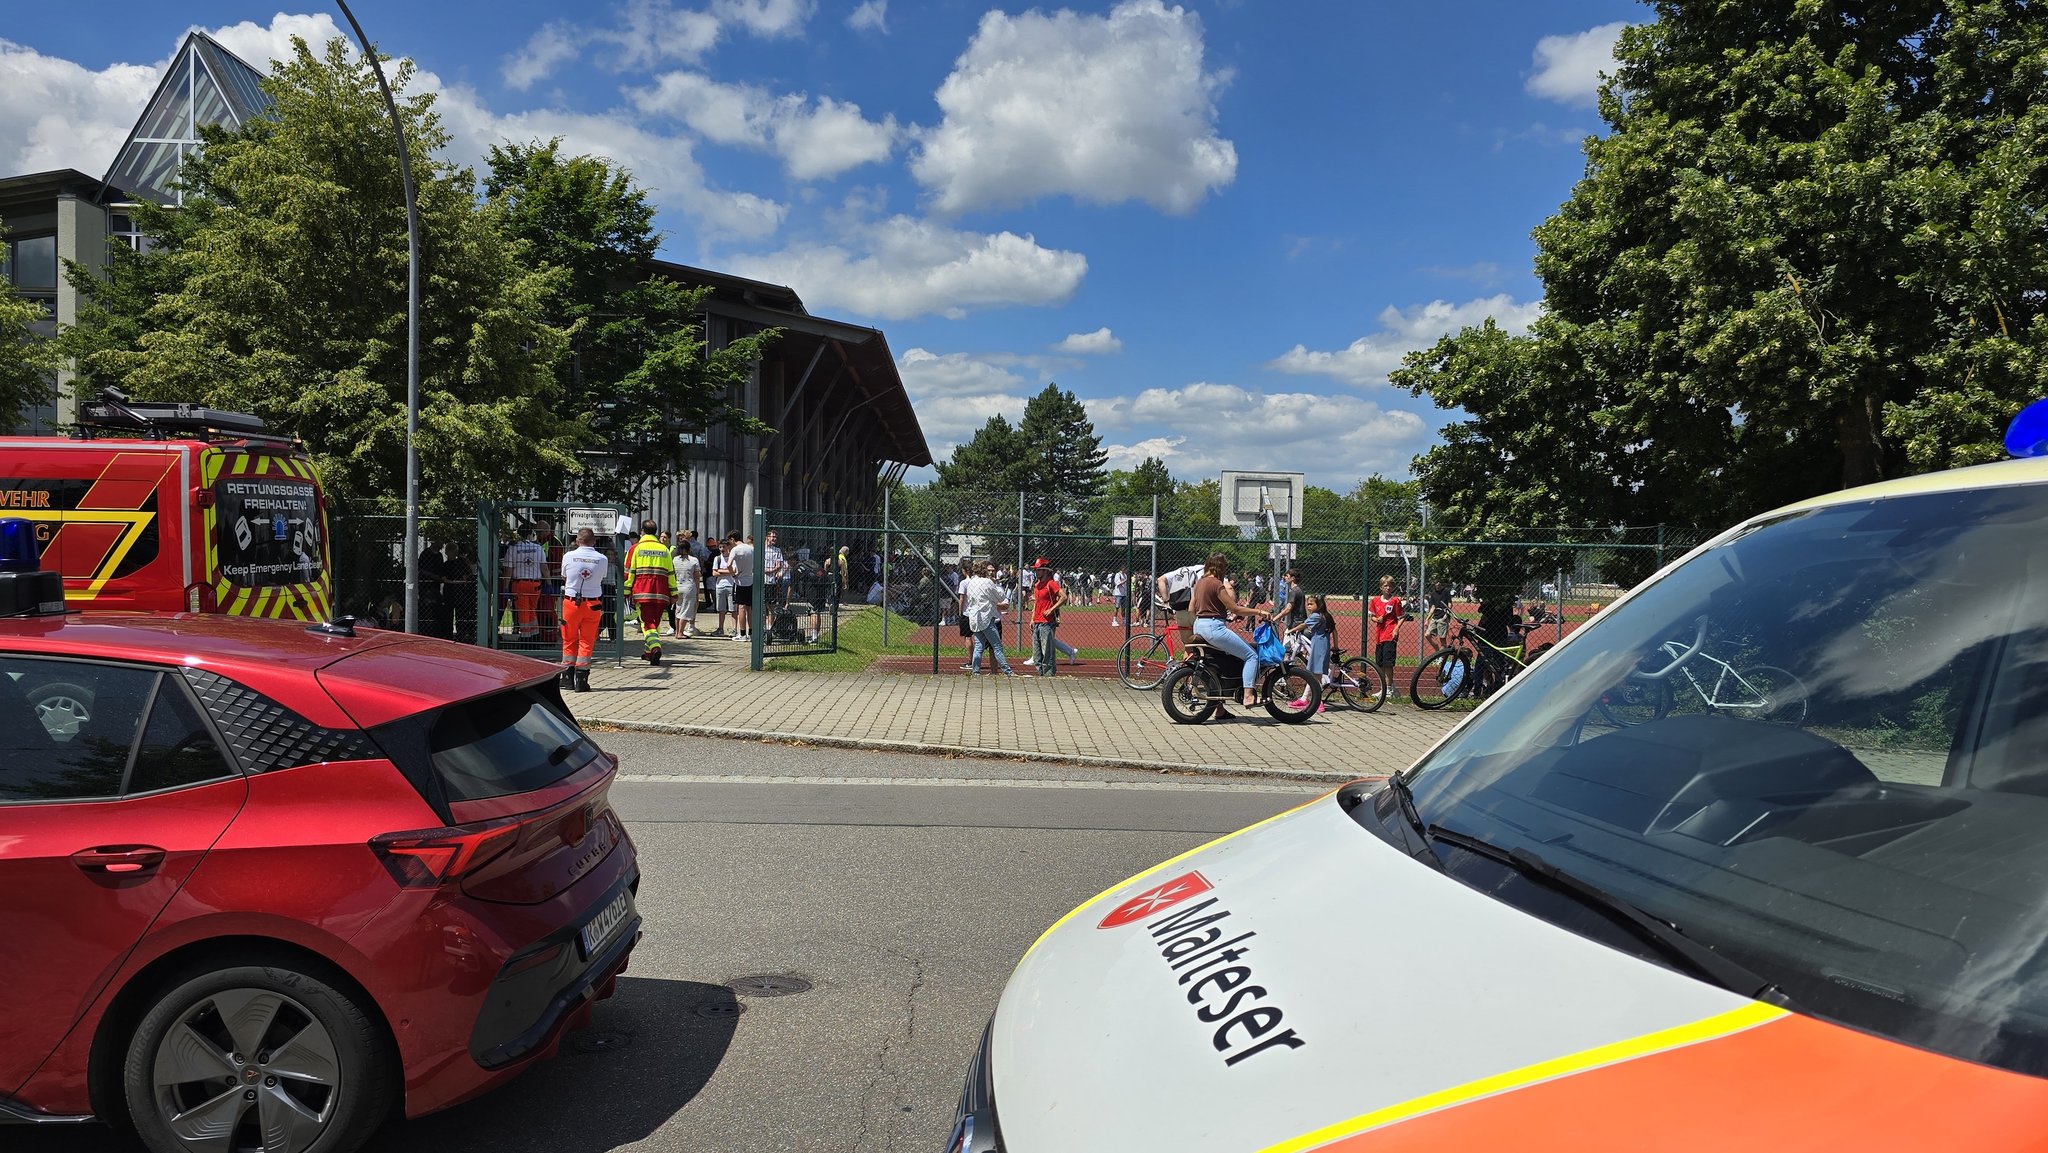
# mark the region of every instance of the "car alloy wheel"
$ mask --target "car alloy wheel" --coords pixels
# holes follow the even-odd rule
[[[359,1146],[380,1123],[388,1107],[390,1079],[373,1073],[374,1058],[381,1046],[376,1029],[351,997],[313,976],[281,969],[254,966],[208,972],[168,992],[145,1016],[132,1041],[124,1071],[128,1108],[139,1133],[156,1153],[344,1153]]]

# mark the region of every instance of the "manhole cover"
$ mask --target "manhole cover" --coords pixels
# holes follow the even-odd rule
[[[744,1010],[744,1006],[733,1000],[720,1000],[702,1003],[695,1006],[692,1011],[700,1017],[718,1019],[739,1016]]]
[[[795,995],[809,991],[814,987],[808,980],[792,975],[760,975],[740,978],[728,982],[728,987],[738,994],[744,996],[765,998]]]
[[[613,1032],[587,1032],[576,1035],[572,1040],[572,1047],[579,1053],[599,1053],[621,1048],[629,1044],[630,1038],[626,1035]]]

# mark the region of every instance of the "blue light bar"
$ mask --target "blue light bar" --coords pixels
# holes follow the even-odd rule
[[[2004,445],[2009,455],[2016,458],[2048,456],[2048,399],[2035,401],[2021,410],[2009,425],[2004,438]]]
[[[33,572],[39,569],[39,547],[36,538],[34,521],[18,518],[0,519],[0,572]]]

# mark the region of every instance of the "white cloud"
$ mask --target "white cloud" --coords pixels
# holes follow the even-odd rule
[[[1198,382],[1177,389],[1151,388],[1134,395],[1091,399],[1086,406],[1113,459],[1136,463],[1148,455],[1162,458],[1178,477],[1197,479],[1228,469],[1287,468],[1309,472],[1309,482],[1339,488],[1370,472],[1405,473],[1413,456],[1425,446],[1431,431],[1420,416],[1404,410],[1388,409],[1354,395],[1266,391],[1210,382]]]
[[[1233,143],[1217,135],[1215,97],[1229,78],[1204,70],[1202,27],[1196,14],[1152,0],[1126,0],[1103,18],[1062,9],[1049,15],[1036,10],[1013,16],[994,10],[984,15],[974,37],[935,96],[945,116],[939,126],[924,131],[912,171],[940,212],[951,213],[1063,194],[1106,205],[1137,199],[1174,213],[1190,212],[1209,192],[1234,181],[1237,159]]]
[[[149,64],[114,63],[98,71],[0,39],[0,117],[0,172],[22,173],[71,167],[97,177],[105,172],[153,93],[177,43],[167,44],[164,56]],[[326,15],[308,16],[279,13],[265,26],[246,21],[209,32],[215,39],[261,72],[268,74],[270,63],[289,54],[291,36],[298,35],[317,45],[340,33],[333,19]]]
[[[898,370],[908,392],[915,397],[988,395],[1022,391],[1028,382],[989,359],[962,353],[937,354],[919,347],[909,349],[898,357]]]
[[[268,26],[246,21],[212,30],[207,33],[257,70],[267,75],[273,62],[289,59],[293,53],[292,41],[294,37],[304,39],[317,55],[328,41],[341,36],[353,48],[354,40],[328,14],[298,15],[279,12],[273,15]]]
[[[490,145],[506,140],[522,142],[561,137],[565,153],[605,156],[629,170],[657,205],[689,214],[705,236],[755,240],[775,234],[783,222],[788,207],[752,193],[722,189],[712,185],[694,157],[689,139],[650,132],[622,112],[595,114],[543,109],[504,114],[491,112],[472,88],[441,86],[433,73],[420,72],[421,86],[441,92],[436,107],[453,138],[451,152],[462,162],[480,164]]]
[[[1181,446],[1187,443],[1188,438],[1183,436],[1149,438],[1130,445],[1104,445],[1104,451],[1107,457],[1106,466],[1113,470],[1129,470],[1135,468],[1149,458],[1158,458],[1163,462],[1180,454]]]
[[[847,26],[860,31],[868,31],[887,34],[886,19],[887,0],[863,0],[846,19]]]
[[[646,69],[667,61],[695,62],[715,47],[728,29],[736,26],[764,40],[797,36],[815,9],[814,0],[715,0],[706,7],[679,7],[667,0],[629,0],[620,10],[617,25],[588,33],[589,39],[608,45],[612,52],[601,62],[617,70]]]
[[[575,58],[580,50],[579,38],[574,28],[563,22],[551,22],[535,33],[521,50],[506,60],[502,72],[505,84],[512,89],[523,91],[551,73],[557,65]]]
[[[1114,336],[1109,328],[1105,326],[1089,333],[1070,334],[1057,344],[1051,346],[1052,351],[1073,355],[1102,355],[1122,351],[1122,342]]]
[[[990,234],[961,231],[900,215],[873,224],[848,226],[856,250],[837,244],[798,244],[773,253],[729,256],[722,265],[741,275],[790,286],[812,307],[842,308],[865,316],[896,320],[935,313],[957,318],[973,308],[1056,304],[1070,297],[1086,274],[1087,260],[1083,254],[1041,247],[1032,236],[1005,232]]]
[[[1541,302],[1518,302],[1506,293],[1456,304],[1440,300],[1403,311],[1390,305],[1377,316],[1379,330],[1359,338],[1338,351],[1310,351],[1299,343],[1268,366],[1286,373],[1327,376],[1356,386],[1383,383],[1408,352],[1428,347],[1443,336],[1491,318],[1509,333],[1522,333],[1542,312]]]
[[[1533,52],[1533,71],[1526,81],[1526,90],[1533,95],[1569,104],[1591,105],[1596,101],[1602,72],[1613,70],[1613,51],[1625,22],[1614,22],[1572,34],[1547,36],[1540,39]]]
[[[983,359],[961,353],[936,354],[922,348],[911,348],[898,357],[898,371],[934,456],[944,459],[954,447],[968,439],[993,416],[1002,415],[1013,423],[1020,421],[1027,400],[1025,379]]]
[[[740,24],[756,35],[767,39],[796,35],[815,10],[815,0],[715,0],[711,10],[722,19]]]
[[[630,92],[632,103],[643,113],[673,117],[707,140],[722,144],[756,148],[780,155],[790,176],[799,180],[829,178],[858,165],[888,160],[900,131],[892,115],[879,123],[865,119],[857,105],[822,96],[814,102],[805,94],[774,95],[756,86],[724,84],[697,72],[675,71],[661,75],[653,86]]]
[[[19,174],[73,167],[96,177],[104,173],[156,85],[161,66],[116,64],[97,72],[6,40],[0,40],[0,90],[8,93],[0,117],[0,171]]]

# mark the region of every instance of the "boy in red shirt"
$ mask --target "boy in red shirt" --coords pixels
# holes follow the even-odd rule
[[[1373,626],[1374,660],[1390,696],[1400,696],[1393,675],[1398,645],[1398,627],[1403,614],[1402,599],[1394,595],[1393,580],[1389,574],[1380,577],[1379,594],[1368,599],[1368,614]]]
[[[1063,590],[1050,566],[1042,561],[1034,570],[1033,599],[1033,660],[1039,676],[1052,676],[1056,674],[1058,653],[1054,640],[1054,631],[1057,611],[1064,600]]]

